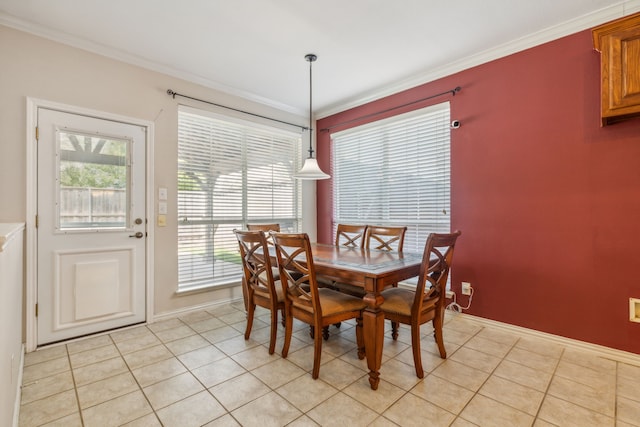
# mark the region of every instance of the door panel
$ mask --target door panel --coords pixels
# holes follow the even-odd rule
[[[38,341],[39,345],[137,323],[145,320],[146,301],[145,258],[146,217],[145,212],[145,157],[146,129],[140,126],[40,108],[38,112],[38,229]]]

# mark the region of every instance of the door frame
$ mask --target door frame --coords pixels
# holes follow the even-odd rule
[[[36,226],[37,204],[37,147],[36,132],[38,108],[45,108],[72,114],[83,115],[97,118],[122,122],[146,128],[146,166],[145,207],[147,223],[145,245],[146,256],[145,265],[146,287],[145,300],[145,313],[146,323],[152,323],[154,314],[154,235],[153,231],[155,223],[154,198],[154,165],[153,161],[154,133],[154,122],[120,115],[31,97],[26,97],[26,212],[25,227],[26,233],[25,254],[25,348],[27,352],[34,351],[37,347],[38,335],[36,313],[36,306],[38,293],[37,268],[37,233]]]

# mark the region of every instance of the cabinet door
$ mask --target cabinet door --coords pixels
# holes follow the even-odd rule
[[[609,124],[624,119],[640,116],[640,69],[638,65],[640,61],[640,13],[613,22],[594,29],[594,42],[596,49],[601,52],[602,106],[602,118],[603,124]]]

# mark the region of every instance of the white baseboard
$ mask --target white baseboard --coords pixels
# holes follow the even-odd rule
[[[240,302],[244,299],[240,297],[238,298],[233,298],[222,300],[217,300],[213,302],[179,309],[154,315],[153,322],[164,320],[181,316],[194,312],[202,310],[212,309],[220,306],[236,302]]]
[[[483,325],[494,327],[518,334],[523,335],[550,340],[561,345],[584,351],[590,352],[597,356],[615,361],[633,365],[640,366],[640,354],[633,353],[586,342],[539,331],[484,318],[479,317],[464,313],[455,313],[456,316],[463,316],[467,319]]]

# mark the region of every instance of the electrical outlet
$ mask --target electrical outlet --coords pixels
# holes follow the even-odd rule
[[[468,282],[462,282],[461,285],[462,285],[462,289],[461,291],[462,295],[471,295],[471,284]]]
[[[449,299],[453,299],[455,294],[454,293],[453,291],[449,290],[447,290],[446,293],[446,298]]]

